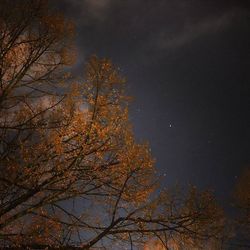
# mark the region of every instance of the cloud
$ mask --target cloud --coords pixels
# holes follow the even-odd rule
[[[92,19],[96,20],[103,21],[107,15],[107,12],[109,8],[114,2],[114,0],[65,0],[65,3],[66,1],[68,7],[72,8],[73,6],[73,9],[76,14],[77,15],[84,16],[84,19]]]
[[[242,14],[242,10],[233,11],[229,11],[225,13],[220,16],[207,18],[196,23],[188,24],[184,25],[180,31],[171,32],[169,31],[161,31],[155,39],[155,43],[158,49],[173,49],[181,47],[203,36],[211,35],[211,34],[219,32],[227,28],[231,24],[235,17],[236,17],[240,14]]]
[[[85,0],[86,5],[90,14],[95,18],[101,20],[106,16],[107,9],[109,8],[111,4],[111,0]]]
[[[88,4],[87,5],[91,6],[91,8],[99,10],[102,9],[106,8],[109,4],[110,6],[111,0],[86,0],[84,1]]]

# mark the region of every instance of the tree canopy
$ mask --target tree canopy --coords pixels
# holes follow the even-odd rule
[[[0,0],[0,149],[0,247],[87,249],[93,248],[102,249],[123,249],[137,247],[143,247],[146,243],[156,239],[167,249],[177,241],[187,246],[202,246],[203,242],[218,236],[223,227],[223,213],[210,192],[198,192],[193,186],[187,192],[159,190],[158,179],[153,158],[148,143],[139,143],[135,140],[128,113],[130,98],[126,95],[124,87],[126,83],[119,71],[110,60],[92,56],[86,63],[82,79],[77,81],[68,72],[75,54],[72,44],[74,32],[73,25],[62,16],[51,11],[45,1],[38,0],[12,1]]]

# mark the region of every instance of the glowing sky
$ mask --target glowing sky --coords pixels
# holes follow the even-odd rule
[[[181,184],[191,183],[204,188],[210,187],[215,190],[219,197],[225,199],[229,194],[242,168],[250,163],[250,66],[250,8],[246,1],[218,1],[182,0],[178,1],[162,0],[61,0],[56,2],[56,6],[76,22],[76,35],[79,58],[73,73],[81,74],[85,60],[89,55],[94,54],[111,58],[128,80],[128,92],[136,98],[131,107],[131,117],[136,135],[139,140],[148,140],[151,146],[153,154],[157,161],[156,166],[162,173],[166,173],[164,184],[169,185],[177,182]]]

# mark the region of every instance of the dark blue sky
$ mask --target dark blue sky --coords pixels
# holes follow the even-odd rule
[[[156,159],[156,167],[162,173],[167,173],[163,184],[170,185],[175,183],[184,184],[191,183],[203,188],[212,188],[220,198],[227,199],[238,176],[243,168],[250,165],[250,9],[248,1],[238,1],[160,0],[59,0],[57,5],[67,16],[73,19],[76,24],[77,49],[79,57],[73,73],[82,74],[85,60],[92,54],[96,54],[101,57],[108,57],[119,67],[128,81],[128,92],[136,98],[131,107],[131,116],[137,140],[148,140],[151,146],[153,155]]]

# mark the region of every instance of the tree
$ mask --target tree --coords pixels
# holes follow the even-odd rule
[[[139,144],[135,141],[128,115],[128,104],[130,98],[126,96],[124,89],[125,82],[111,61],[92,56],[86,64],[84,78],[80,83],[75,83],[68,75],[65,67],[69,64],[73,54],[71,42],[73,32],[72,25],[61,16],[50,11],[44,0],[10,1],[1,0],[0,6],[9,6],[0,10],[1,27],[0,50],[1,78],[0,113],[0,246],[43,248],[89,249],[93,247],[101,248],[109,246],[109,249],[128,246],[141,246],[151,238],[159,239],[164,244],[170,240],[189,241],[193,244],[216,236],[222,228],[222,212],[209,192],[200,193],[194,187],[185,193],[162,191],[156,191],[158,181],[148,143]]]
[[[233,197],[234,195],[234,201],[233,205],[237,210],[237,215],[234,221],[234,223],[235,237],[231,240],[231,244],[233,245],[235,249],[250,248],[249,240],[250,238],[250,183],[250,168],[246,168],[241,174],[238,179],[235,187]]]

